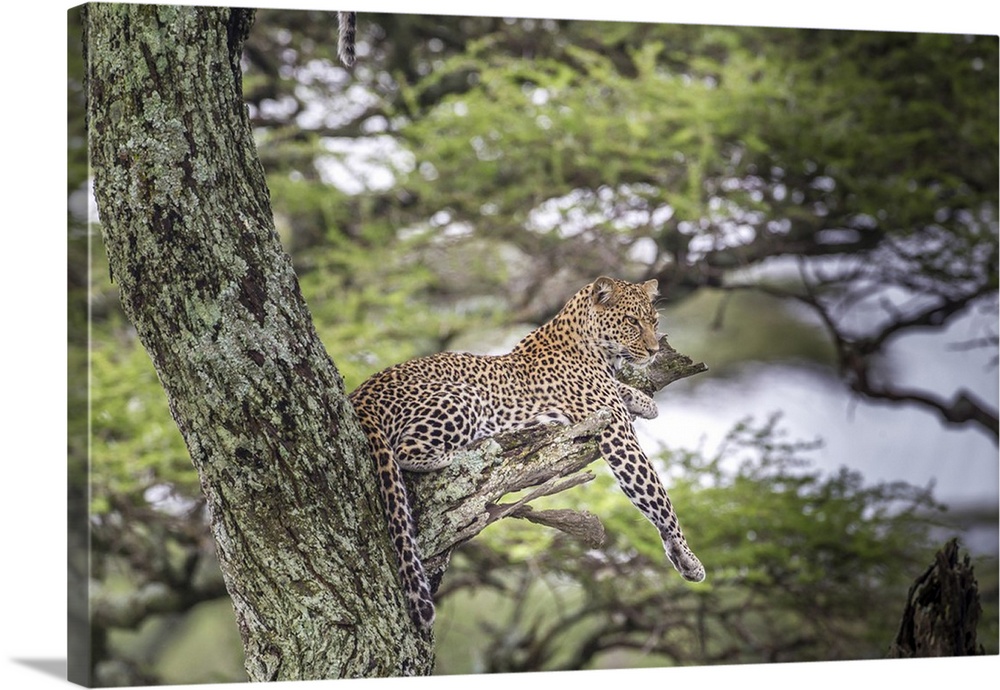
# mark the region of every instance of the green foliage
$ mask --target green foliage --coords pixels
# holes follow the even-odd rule
[[[479,305],[437,306],[428,298],[437,282],[437,277],[425,267],[408,257],[406,246],[385,248],[374,245],[363,247],[346,242],[331,242],[326,250],[313,252],[310,258],[315,268],[301,276],[300,284],[312,312],[320,337],[332,353],[337,353],[338,367],[350,391],[374,372],[409,358],[446,349],[448,342],[459,333],[479,325],[487,325],[495,321],[492,307]]]
[[[142,492],[157,483],[167,481],[188,496],[197,496],[198,481],[181,436],[170,415],[166,399],[147,354],[139,347],[133,345],[114,351],[106,347],[93,347],[91,354],[92,380],[91,399],[92,411],[92,470],[93,474],[92,509],[97,514],[108,512],[112,497],[128,497],[143,504]]]
[[[550,504],[588,510],[600,516],[608,531],[608,542],[598,551],[588,551],[566,538],[534,526],[503,520],[476,539],[496,555],[485,576],[476,551],[455,563],[448,577],[482,584],[458,595],[460,601],[442,608],[440,629],[460,626],[463,642],[450,638],[463,652],[452,650],[442,674],[473,670],[457,660],[464,653],[491,670],[553,669],[613,665],[616,651],[646,648],[644,664],[743,662],[881,657],[895,629],[910,581],[926,566],[936,545],[931,536],[939,507],[928,490],[897,482],[866,484],[858,473],[845,469],[828,476],[811,467],[807,455],[818,443],[786,440],[775,416],[759,426],[747,421],[736,426],[716,454],[664,450],[659,459],[668,468],[670,491],[691,544],[707,566],[708,578],[699,585],[686,584],[669,569],[656,531],[639,516],[603,467],[593,483],[546,500]],[[492,602],[482,610],[470,606],[485,597]],[[520,640],[515,650],[508,640]]]
[[[148,620],[140,629],[133,631],[116,631],[110,637],[110,644],[124,656],[140,660],[146,676],[159,678],[162,684],[177,685],[213,682],[245,682],[246,674],[243,668],[242,648],[231,602],[224,598],[196,606],[186,618],[180,619],[172,617]],[[205,648],[214,650],[214,654],[204,654]]]
[[[788,252],[807,254],[871,249],[886,237],[919,239],[919,248],[891,244],[877,255],[872,271],[880,280],[911,286],[913,272],[923,272],[922,288],[945,291],[957,280],[996,283],[997,156],[982,154],[997,148],[997,42],[995,38],[849,32],[620,25],[573,24],[529,62],[496,48],[504,41],[499,33],[471,41],[466,51],[439,62],[428,77],[402,91],[406,102],[425,102],[443,80],[461,80],[466,86],[442,96],[399,130],[418,161],[403,183],[420,199],[432,200],[484,234],[512,235],[510,226],[533,228],[536,211],[545,201],[601,194],[611,199],[595,220],[576,204],[556,222],[576,234],[582,226],[600,234],[623,229],[653,238],[681,275],[699,260],[722,266],[750,265],[766,255]],[[539,246],[537,238],[519,236],[523,246]],[[824,230],[842,231],[839,240],[821,235]],[[639,201],[626,191],[642,189]]]
[[[200,605],[194,609],[189,617],[180,623],[187,632],[176,635],[175,642],[166,648],[158,664],[159,675],[165,684],[178,685],[208,682],[230,682],[234,680],[243,681],[246,675],[243,665],[242,647],[231,604],[226,598]],[[200,653],[207,647],[220,649],[218,653],[211,655]]]
[[[811,469],[799,453],[817,445],[785,441],[777,428],[777,415],[758,428],[745,421],[731,431],[720,452],[707,460],[695,454],[684,454],[676,465],[684,470],[683,477],[674,482],[678,489],[692,491],[703,508],[707,534],[702,534],[717,550],[713,556],[722,580],[745,573],[749,562],[757,571],[753,579],[776,590],[779,596],[799,596],[804,587],[813,588],[821,583],[833,594],[840,590],[854,596],[874,578],[880,579],[887,554],[908,554],[919,561],[931,545],[927,532],[934,523],[929,516],[941,507],[933,501],[930,491],[897,481],[866,486],[860,473],[844,468],[829,477]]]
[[[567,46],[569,64],[555,60],[528,63],[496,53],[473,50],[442,65],[442,71],[475,69],[475,89],[442,100],[424,117],[402,130],[412,149],[420,152],[419,172],[406,181],[419,195],[433,192],[451,211],[490,227],[490,218],[520,225],[526,223],[528,212],[546,199],[558,197],[577,189],[642,183],[681,187],[669,200],[682,218],[698,217],[701,206],[701,191],[690,187],[691,180],[701,184],[699,170],[714,154],[709,136],[713,124],[723,125],[726,109],[716,107],[712,97],[724,95],[702,85],[680,88],[683,77],[656,71],[654,46],[647,46],[639,56],[640,73],[636,79],[622,79],[608,58],[598,52]],[[497,209],[484,219],[480,210],[485,199]],[[715,113],[712,124],[703,118]]]

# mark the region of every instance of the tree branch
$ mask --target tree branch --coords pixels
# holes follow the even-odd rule
[[[873,358],[886,347],[890,340],[907,331],[942,327],[952,318],[962,313],[976,301],[996,290],[987,285],[981,285],[957,297],[948,297],[942,294],[938,303],[910,314],[895,313],[895,308],[883,306],[893,317],[874,332],[863,336],[848,335],[836,320],[829,305],[823,303],[813,281],[808,279],[804,262],[800,264],[802,292],[764,284],[740,284],[721,287],[726,291],[751,290],[783,299],[793,299],[810,308],[819,318],[827,332],[837,353],[840,374],[851,390],[872,400],[919,405],[935,413],[946,423],[954,425],[974,424],[985,431],[996,444],[1000,435],[1000,422],[997,411],[965,389],[957,390],[950,400],[929,392],[876,383],[871,375]]]
[[[541,496],[559,492],[593,479],[593,475],[583,470],[600,456],[595,437],[610,422],[610,414],[602,411],[576,424],[566,427],[540,427],[502,434],[455,453],[454,463],[442,471],[420,475],[409,474],[412,500],[418,516],[418,529],[425,556],[425,564],[432,582],[438,582],[446,567],[452,550],[501,518],[523,510],[530,501]],[[517,502],[500,503],[502,496],[529,488],[536,487]]]
[[[996,413],[970,392],[964,389],[957,391],[950,401],[924,392],[876,385],[871,383],[866,376],[858,376],[851,384],[852,389],[870,399],[891,402],[911,403],[933,410],[948,424],[959,425],[970,423],[977,424],[991,434],[991,438],[996,444],[1000,435],[1000,422]]]
[[[660,350],[651,362],[645,367],[637,367],[628,363],[624,364],[618,376],[619,380],[651,396],[673,382],[699,374],[708,370],[708,366],[702,362],[695,362],[688,356],[680,353],[670,346],[666,335],[659,339]]]

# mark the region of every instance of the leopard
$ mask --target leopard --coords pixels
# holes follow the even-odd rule
[[[402,471],[427,472],[442,469],[452,462],[453,452],[501,432],[548,424],[573,424],[605,409],[611,420],[597,435],[598,448],[622,491],[659,532],[667,558],[685,581],[703,582],[707,571],[688,545],[669,495],[637,438],[633,421],[657,417],[657,405],[651,397],[614,377],[625,361],[635,366],[646,366],[659,351],[658,283],[654,278],[638,284],[601,275],[574,294],[554,317],[525,336],[505,355],[483,355],[448,351],[407,360],[372,375],[349,395],[377,468],[378,483],[395,552],[401,585],[414,623],[422,629],[432,628],[435,616],[433,596],[421,559],[416,529]]]

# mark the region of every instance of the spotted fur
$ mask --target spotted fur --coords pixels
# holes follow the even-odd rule
[[[601,277],[579,291],[552,320],[526,336],[508,355],[488,356],[446,352],[404,362],[373,375],[350,395],[378,468],[380,484],[403,584],[416,624],[430,628],[434,617],[433,599],[420,559],[414,524],[400,470],[431,471],[448,465],[449,452],[502,431],[543,423],[575,423],[604,407],[611,411],[611,422],[598,438],[601,451],[629,500],[658,528],[669,560],[687,581],[704,580],[705,569],[687,545],[670,500],[656,472],[638,442],[632,425],[633,416],[656,417],[656,403],[648,396],[615,380],[614,370],[623,359],[642,366],[658,352],[658,315],[652,303],[657,294],[656,280],[638,284]]]

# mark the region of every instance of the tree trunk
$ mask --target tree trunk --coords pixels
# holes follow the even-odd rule
[[[899,658],[960,656],[982,654],[983,648],[977,645],[977,629],[981,608],[977,584],[968,555],[959,562],[957,540],[951,539],[935,556],[935,562],[911,585],[899,630],[888,655]]]
[[[219,558],[245,647],[247,672],[252,680],[327,678],[430,673],[433,663],[432,645],[411,626],[402,596],[386,531],[371,528],[384,523],[373,468],[339,375],[316,335],[290,263],[275,232],[263,170],[257,157],[241,92],[240,52],[253,18],[252,11],[210,8],[92,4],[87,11],[88,123],[95,189],[110,266],[125,311],[154,364],[201,481],[209,507]]]
[[[428,674],[433,670],[433,640],[415,628],[406,609],[376,483],[375,468],[336,369],[316,335],[291,265],[274,230],[268,192],[241,95],[240,50],[252,23],[253,11],[239,9],[93,4],[87,9],[88,131],[96,195],[113,280],[118,284],[122,306],[153,362],[200,479],[209,509],[221,567],[243,640],[248,676],[255,681]],[[501,517],[511,515],[554,526],[598,542],[602,529],[592,516],[564,511],[531,511],[527,501],[586,481],[587,475],[575,474],[599,456],[591,438],[606,422],[600,414],[570,428],[526,431],[486,441],[460,454],[453,468],[411,479],[427,566],[436,586],[453,548]],[[672,381],[705,370],[661,341],[662,351],[647,373],[633,371],[630,383],[650,393]],[[540,487],[510,506],[498,503],[503,494],[530,486]]]

